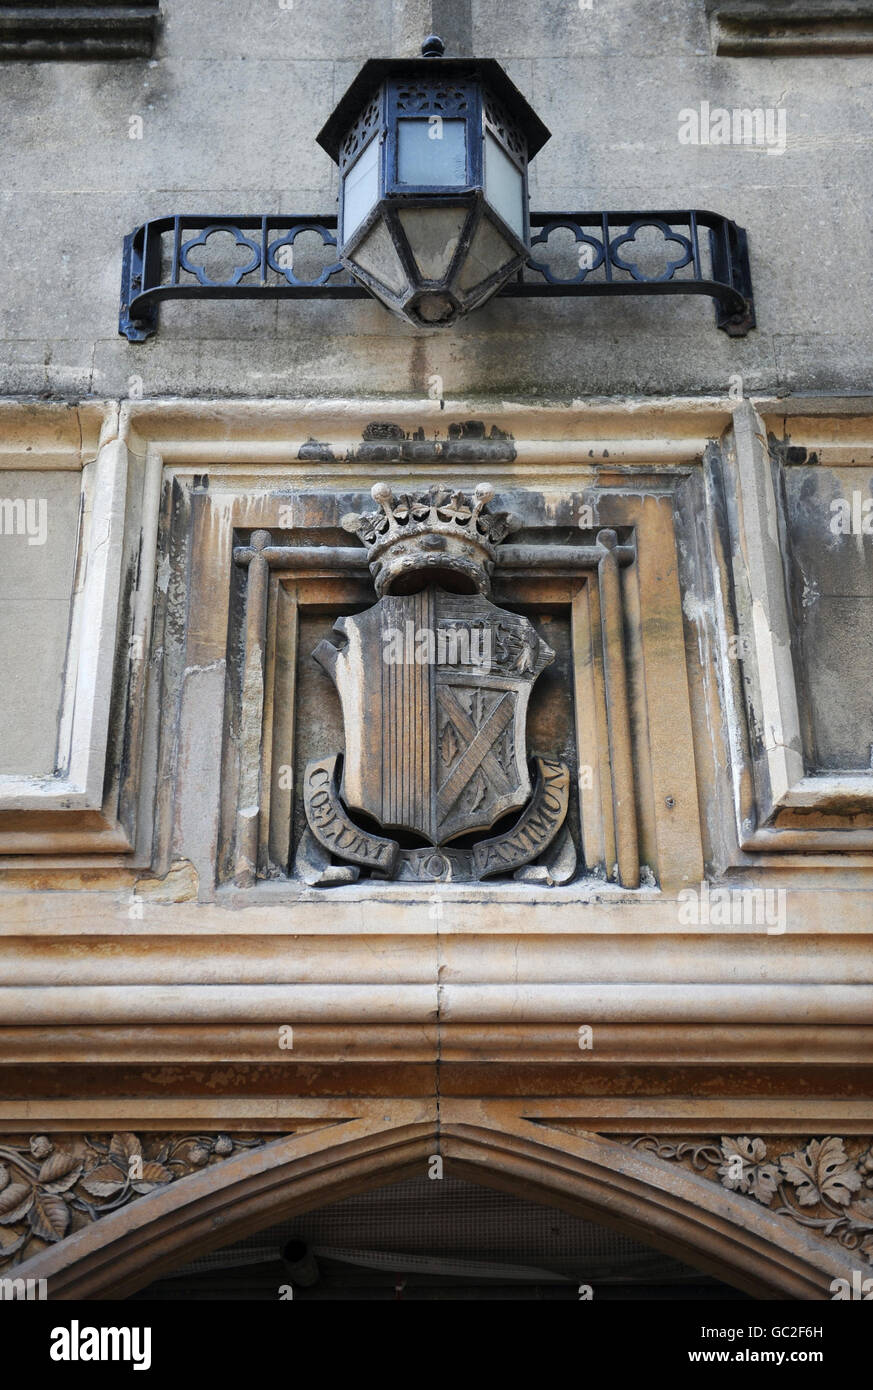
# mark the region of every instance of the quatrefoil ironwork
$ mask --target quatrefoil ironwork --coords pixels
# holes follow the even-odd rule
[[[558,296],[616,296],[650,294],[696,294],[710,297],[715,302],[717,327],[731,336],[743,336],[756,325],[746,232],[722,215],[706,211],[657,212],[646,214],[634,211],[581,213],[531,212],[531,247],[546,247],[552,232],[561,228],[571,231],[579,245],[591,247],[591,261],[570,278],[561,278],[539,254],[499,290],[497,297],[544,298]],[[291,244],[301,231],[317,232],[326,246],[337,246],[336,216],[287,215],[187,216],[179,214],[147,221],[124,239],[119,331],[132,342],[142,342],[157,330],[158,304],[166,298],[370,298],[367,290],[350,277],[338,260],[324,268],[314,281],[301,280],[277,258],[280,246]],[[229,231],[252,252],[249,263],[235,268],[231,280],[215,283],[200,266],[186,264],[187,252],[217,230]],[[651,224],[685,248],[685,254],[658,277],[648,277],[618,253],[621,246],[633,240],[638,230]],[[196,275],[197,284],[181,279],[184,270]],[[691,273],[679,278],[676,271],[691,266]],[[196,233],[183,241],[186,232]]]
[[[631,226],[626,233],[614,239],[609,248],[610,259],[615,267],[629,272],[635,281],[654,284],[669,281],[677,270],[682,269],[691,262],[693,255],[692,245],[690,239],[673,231],[664,223],[655,219],[640,219]],[[683,255],[677,260],[667,262],[666,270],[662,275],[654,276],[645,274],[636,262],[629,261],[619,256],[618,248],[625,244],[632,244],[636,239],[638,232],[645,227],[655,227],[662,233],[664,240],[679,243],[683,248]]]
[[[198,237],[192,238],[182,245],[179,258],[181,269],[196,276],[201,286],[214,288],[228,286],[237,286],[245,276],[253,271],[259,263],[259,250],[255,243],[242,235],[239,228],[220,223],[204,227]],[[189,254],[196,246],[206,246],[209,238],[216,234],[233,235],[237,246],[246,246],[252,253],[248,264],[234,267],[230,278],[216,280],[207,275],[206,268],[190,261]]]
[[[325,266],[314,280],[306,280],[296,275],[293,268],[293,248],[297,236],[305,232],[312,232],[321,236],[322,244],[337,248],[337,239],[322,225],[314,223],[304,223],[295,227],[284,236],[270,243],[267,249],[267,262],[271,270],[283,275],[289,285],[315,287],[325,285],[332,276],[343,270],[341,263],[337,260]],[[281,249],[286,246],[292,247],[292,258],[291,265],[282,265]]]

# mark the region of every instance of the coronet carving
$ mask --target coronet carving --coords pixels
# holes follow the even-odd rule
[[[494,493],[490,484],[479,483],[470,499],[460,492],[435,487],[423,495],[402,494],[396,498],[387,483],[376,483],[370,493],[379,506],[378,511],[342,517],[343,528],[358,535],[368,548],[368,561],[377,595],[409,592],[407,585],[428,576],[439,577],[443,587],[458,591],[489,594],[496,546],[521,523],[508,512],[490,514],[486,508]]]

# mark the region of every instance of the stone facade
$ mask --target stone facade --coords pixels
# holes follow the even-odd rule
[[[871,1044],[873,1040],[873,706],[867,674],[873,630],[873,470],[867,144],[873,80],[865,7],[838,30],[787,5],[777,35],[755,5],[380,0],[330,5],[198,6],[166,0],[153,56],[9,58],[4,64],[2,200],[9,252],[0,267],[0,696],[7,735],[0,754],[0,1271],[48,1279],[52,1297],[132,1293],[187,1257],[353,1191],[419,1174],[436,1153],[448,1172],[602,1220],[756,1296],[821,1299],[873,1259]],[[144,219],[178,211],[333,213],[337,172],[313,137],[366,57],[411,56],[432,29],[455,51],[498,58],[553,132],[530,169],[535,210],[713,208],[748,229],[758,325],[745,339],[719,333],[702,298],[497,298],[443,333],[418,333],[372,300],[182,301],[163,304],[158,333],[137,345],[116,334],[122,237]],[[448,741],[469,738],[470,807],[451,832],[508,833],[488,798],[517,814],[527,756],[562,773],[562,815],[536,853],[488,875],[474,844],[406,841],[421,819],[356,820],[361,835],[398,838],[393,870],[317,841],[306,770],[358,744],[366,779],[395,734],[350,697],[313,658],[341,619],[376,611],[368,532],[349,525],[382,497],[456,496],[463,525],[477,485],[514,527],[488,554],[490,599],[516,654],[530,628],[540,656],[512,753],[483,734],[498,705],[458,707]],[[715,110],[771,112],[773,140],[734,145],[698,139]],[[404,749],[422,740],[422,703],[398,733]]]

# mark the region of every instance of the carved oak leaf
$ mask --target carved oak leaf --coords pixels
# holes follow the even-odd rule
[[[468,804],[471,811],[476,812],[486,799],[488,791],[487,786],[479,771],[473,780],[468,791]]]
[[[805,1149],[780,1158],[781,1170],[785,1177],[796,1189],[797,1200],[801,1206],[811,1206],[826,1198],[840,1205],[847,1205],[861,1185],[861,1177],[845,1153],[842,1138],[828,1137],[822,1141],[812,1140]]]
[[[447,720],[443,729],[440,746],[440,750],[443,762],[447,765],[453,762],[457,754],[459,747],[453,725]]]
[[[20,1219],[28,1213],[33,1202],[34,1190],[30,1185],[21,1183],[14,1183],[5,1188],[0,1195],[0,1224],[10,1224]]]
[[[108,1197],[116,1194],[124,1187],[126,1178],[114,1163],[104,1163],[86,1174],[82,1181],[82,1187],[93,1196]]]
[[[44,1192],[51,1194],[60,1194],[72,1187],[81,1175],[82,1165],[76,1155],[60,1150],[55,1150],[41,1165],[38,1176],[38,1181]]]
[[[54,1242],[64,1238],[70,1221],[70,1211],[63,1197],[36,1191],[34,1195],[33,1204],[28,1214],[28,1220],[34,1234],[42,1240]]]
[[[2,1191],[7,1185],[9,1181],[9,1170],[5,1164],[0,1163],[0,1191]]]

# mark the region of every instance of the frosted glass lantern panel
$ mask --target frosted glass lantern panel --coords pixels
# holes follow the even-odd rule
[[[483,216],[473,237],[457,283],[460,290],[466,293],[475,289],[480,284],[517,259],[517,252],[488,217]]]
[[[399,219],[413,252],[422,279],[437,281],[442,280],[448,272],[456,252],[460,236],[467,219],[467,208],[439,207],[429,208],[403,209],[398,212]]]
[[[352,254],[353,263],[370,274],[395,294],[400,295],[406,286],[406,275],[388,229],[380,217],[366,234]]]
[[[346,242],[379,200],[379,138],[374,137],[345,176],[343,188],[343,238]]]
[[[523,242],[524,239],[523,173],[490,133],[486,131],[485,140],[485,196],[488,202]]]
[[[397,182],[408,185],[449,186],[463,186],[467,184],[466,122],[462,120],[435,118],[400,119],[397,123]]]

